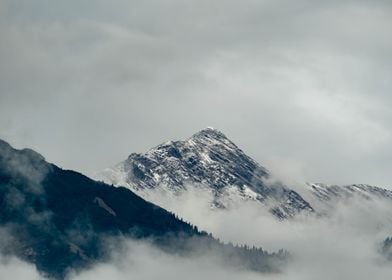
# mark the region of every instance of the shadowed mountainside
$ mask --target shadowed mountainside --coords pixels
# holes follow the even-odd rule
[[[111,252],[106,244],[107,238],[127,237],[149,240],[166,252],[180,254],[185,256],[197,254],[213,254],[218,256],[229,264],[258,271],[276,271],[287,255],[284,251],[271,254],[260,249],[241,247],[221,243],[206,233],[199,231],[196,227],[184,222],[165,210],[144,200],[128,189],[121,187],[117,188],[106,184],[94,181],[79,173],[61,169],[54,165],[46,162],[42,156],[30,149],[16,150],[7,143],[0,140],[0,218],[1,232],[4,242],[0,246],[3,254],[15,255],[36,265],[37,269],[46,276],[61,279],[65,277],[69,271],[87,268],[98,261],[108,260]]]

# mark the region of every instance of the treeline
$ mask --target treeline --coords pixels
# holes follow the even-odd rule
[[[14,149],[6,143],[0,142],[0,225],[10,238],[7,242],[0,243],[0,251],[17,256],[35,265],[40,272],[52,278],[64,279],[69,270],[85,269],[98,261],[108,260],[112,248],[108,248],[108,239],[119,243],[125,237],[151,241],[160,248],[170,253],[193,257],[214,256],[221,261],[235,266],[258,271],[275,271],[287,256],[286,252],[269,253],[259,248],[229,244],[224,244],[210,234],[200,230],[195,226],[178,219],[175,215],[145,200],[126,188],[112,186],[92,180],[75,171],[63,170],[48,163],[39,155],[31,151]]]

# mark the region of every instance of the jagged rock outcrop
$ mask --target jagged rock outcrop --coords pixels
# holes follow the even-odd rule
[[[247,200],[257,201],[265,205],[276,216],[280,218],[292,217],[299,213],[309,213],[313,211],[312,207],[295,191],[280,183],[268,183],[269,171],[248,156],[221,132],[212,128],[205,128],[184,141],[170,141],[153,148],[144,154],[133,153],[124,161],[113,168],[108,168],[98,175],[98,178],[115,185],[128,187],[142,196],[146,190],[159,189],[174,193],[186,190],[188,186],[203,188],[213,193],[214,198],[211,204],[215,207],[229,207],[230,203]]]

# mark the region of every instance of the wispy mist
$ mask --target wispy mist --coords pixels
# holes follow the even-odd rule
[[[348,203],[340,203],[329,216],[321,217],[310,215],[284,221],[277,220],[260,204],[253,202],[244,202],[226,210],[209,208],[211,197],[204,192],[195,189],[184,193],[181,197],[160,195],[156,197],[149,196],[185,219],[212,233],[223,241],[238,244],[256,245],[269,250],[276,250],[283,247],[291,252],[293,259],[278,273],[262,274],[231,266],[222,259],[208,253],[185,256],[165,253],[147,241],[135,241],[131,239],[112,239],[107,241],[109,248],[113,249],[110,260],[100,263],[80,272],[69,274],[69,280],[110,279],[192,279],[255,279],[312,280],[348,279],[364,280],[370,278],[384,280],[390,279],[392,268],[379,252],[381,243],[392,231],[392,211],[389,204],[384,201],[376,201],[354,198]],[[0,270],[10,274],[17,268],[22,278],[25,272],[34,275],[34,268],[15,259],[3,258]]]
[[[211,232],[216,236],[227,242],[260,246],[269,250],[276,250],[283,247],[295,255],[292,261],[284,272],[288,279],[337,279],[341,277],[348,279],[368,279],[376,275],[376,279],[389,279],[392,269],[379,252],[381,243],[392,231],[392,212],[390,202],[381,200],[369,200],[359,197],[354,197],[347,201],[338,202],[328,216],[320,217],[315,215],[299,216],[294,219],[279,221],[270,214],[265,207],[256,202],[241,202],[229,209],[210,209],[211,198],[207,192],[198,188],[192,188],[178,197],[162,193],[151,192],[148,196],[153,201],[173,211],[203,229]],[[286,279],[281,275],[279,279]]]
[[[13,257],[6,257],[0,256],[0,274],[3,279],[26,280],[26,279],[31,280],[42,280],[43,278],[37,271],[33,265],[27,263]]]

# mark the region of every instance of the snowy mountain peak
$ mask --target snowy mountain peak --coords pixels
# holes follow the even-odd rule
[[[218,140],[227,139],[227,137],[220,131],[219,130],[212,127],[206,127],[193,135],[191,138],[196,138],[205,137]]]
[[[213,193],[214,199],[211,206],[220,207],[229,207],[229,203],[247,200],[259,201],[266,205],[274,205],[270,209],[275,215],[281,218],[292,216],[301,211],[313,211],[309,204],[296,192],[278,183],[273,185],[264,183],[269,176],[268,171],[248,156],[223,134],[219,130],[211,128],[205,128],[185,140],[166,142],[151,149],[145,154],[132,153],[126,160],[115,167],[107,169],[100,174],[100,178],[112,184],[126,186],[143,196],[143,192],[158,189],[176,194],[191,187],[200,187]]]
[[[186,140],[189,144],[208,145],[208,146],[219,145],[226,148],[233,149],[238,149],[238,147],[231,141],[230,141],[224,133],[216,129],[211,127],[208,127],[196,133]]]

